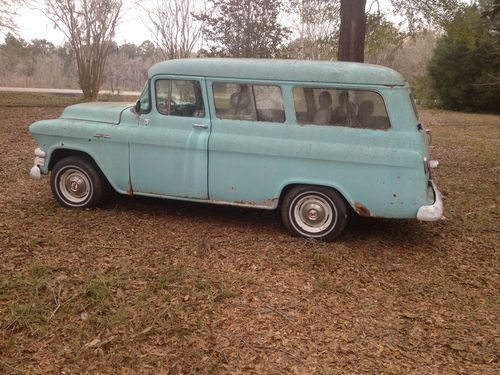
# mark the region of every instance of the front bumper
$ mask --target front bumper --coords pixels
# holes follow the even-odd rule
[[[424,221],[435,221],[439,220],[443,218],[443,214],[444,208],[441,194],[434,182],[431,179],[430,182],[434,194],[435,200],[433,204],[420,207],[417,213],[417,219]]]
[[[35,157],[34,164],[30,171],[30,176],[35,179],[41,179],[42,172],[41,171],[40,167],[43,167],[45,164],[45,152],[43,151],[39,148],[38,147],[35,151]]]

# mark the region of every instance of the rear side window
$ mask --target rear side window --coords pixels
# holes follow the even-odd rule
[[[293,91],[294,100],[297,122],[301,124],[306,124],[332,126],[340,126],[370,129],[386,129],[390,128],[390,124],[385,104],[381,95],[377,92],[365,90],[353,90],[322,88],[295,87]]]
[[[204,105],[200,82],[193,80],[176,80],[162,79],[156,81],[155,87],[156,91],[156,104],[158,112],[164,115],[188,117],[205,117]]]
[[[279,86],[271,85],[263,85],[236,83],[216,82],[212,86],[217,119],[228,119],[267,122],[277,122],[281,123],[285,121],[285,116],[282,93]]]

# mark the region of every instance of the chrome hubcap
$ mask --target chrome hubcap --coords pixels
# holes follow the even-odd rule
[[[75,168],[68,168],[62,172],[59,178],[59,189],[64,199],[71,203],[76,204],[84,202],[88,197],[91,191],[91,185],[89,177],[82,171]]]
[[[337,216],[336,212],[326,198],[320,195],[307,195],[298,199],[294,207],[293,213],[295,221],[301,230],[307,233],[312,234],[320,233],[326,230],[335,221],[336,223]]]

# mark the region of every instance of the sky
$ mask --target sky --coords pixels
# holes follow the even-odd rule
[[[18,11],[18,16],[16,20],[19,36],[28,41],[35,39],[45,39],[56,45],[64,44],[64,36],[59,30],[54,28],[53,24],[48,20],[40,10],[24,8]],[[139,16],[139,12],[134,5],[134,0],[123,0],[124,6],[122,13],[122,19],[117,29],[115,40],[119,45],[125,42],[131,42],[136,44],[140,44],[145,40],[151,39],[150,33]],[[386,8],[390,0],[379,0],[381,8]],[[0,35],[0,42],[4,40],[4,35]],[[37,4],[41,5],[43,1],[39,0]],[[367,0],[367,7],[372,2]],[[142,0],[145,2],[151,0]]]
[[[64,36],[59,30],[54,28],[53,23],[50,22],[40,10],[36,10],[24,8],[19,10],[16,19],[19,36],[26,40],[39,39],[45,39],[56,45],[64,43]],[[115,39],[119,45],[125,42],[131,42],[136,44],[140,44],[145,40],[151,39],[148,29],[144,25],[139,17],[138,12],[133,6],[133,0],[124,0],[124,7],[122,11],[122,18],[117,30]],[[0,40],[3,40],[4,36],[0,36]],[[42,5],[42,0],[37,2]]]

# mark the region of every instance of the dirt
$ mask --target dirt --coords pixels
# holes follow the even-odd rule
[[[59,207],[51,195],[47,177],[37,182],[28,177],[36,145],[27,132],[28,125],[36,120],[58,116],[62,108],[20,107],[0,107],[0,258],[0,373],[83,373],[246,374],[353,374],[357,373],[416,374],[499,374],[499,205],[500,117],[424,110],[424,124],[433,130],[432,157],[441,160],[434,177],[444,196],[446,220],[435,223],[360,218],[352,222],[337,242],[327,244],[289,237],[275,212],[121,196],[99,210],[70,210]]]

